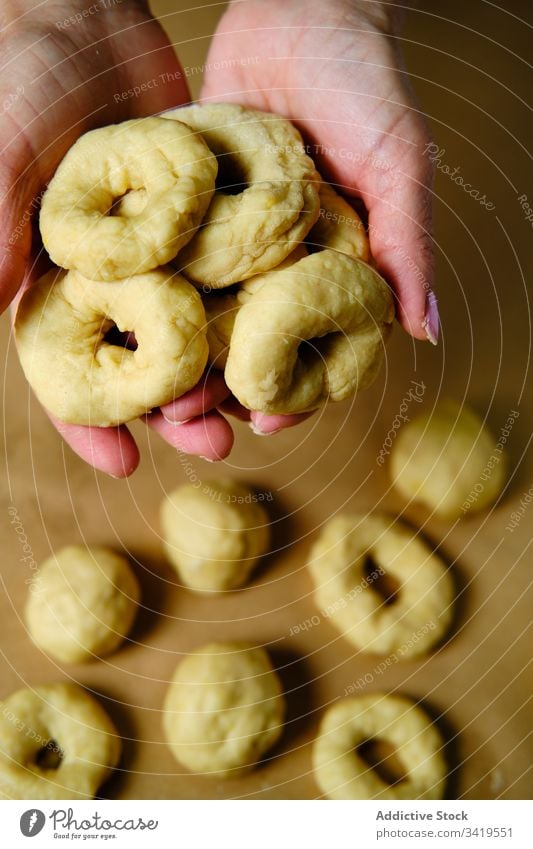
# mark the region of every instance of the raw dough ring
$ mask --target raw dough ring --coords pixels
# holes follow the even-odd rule
[[[79,686],[71,683],[57,683],[17,691],[0,704],[0,799],[93,799],[97,791],[120,760],[121,742],[110,719],[98,702]],[[41,757],[44,752],[56,764],[51,764]]]
[[[308,233],[319,213],[318,185],[320,180],[312,160],[306,155],[300,134],[290,122],[276,115],[250,110],[234,104],[208,104],[181,108],[165,114],[166,118],[182,121],[201,134],[219,161],[219,168],[230,170],[234,162],[237,173],[231,180],[235,186],[244,183],[247,187],[237,194],[216,192],[199,232],[177,258],[180,272],[195,283],[217,289],[225,287],[278,265]]]
[[[286,268],[271,272],[268,279],[237,312],[225,372],[225,379],[232,392],[246,408],[270,414],[287,414],[314,410],[329,401],[340,401],[369,386],[377,376],[383,357],[385,339],[389,335],[394,314],[393,300],[386,282],[366,263],[327,248],[304,258]]]
[[[80,271],[88,278],[109,281],[148,271],[170,261],[193,236],[212,198],[218,166],[215,158],[200,136],[181,123],[153,117],[133,120],[92,130],[78,139],[61,162],[43,197],[40,216],[40,229],[44,244],[52,260],[59,266]],[[117,204],[118,200],[130,192],[141,197],[142,204]]]
[[[369,695],[342,699],[327,710],[322,720],[318,736],[313,744],[313,766],[316,780],[321,790],[328,798],[336,800],[374,799],[387,800],[439,799],[443,797],[447,771],[441,734],[422,708],[410,699],[400,696],[376,693]],[[358,747],[378,740],[385,742],[394,748],[405,773],[405,779],[391,785],[380,776],[358,752]]]
[[[176,759],[193,772],[215,774],[223,777],[234,776],[252,768],[281,735],[285,708],[280,682],[265,650],[246,643],[230,643],[208,644],[192,652],[178,665],[164,702],[163,723],[166,739]]]
[[[17,346],[23,370],[41,403],[61,421],[75,424],[105,426],[117,425],[135,418],[182,395],[197,383],[206,364],[208,349],[205,333],[205,314],[198,292],[186,281],[166,267],[112,283],[88,280],[77,272],[51,271],[25,292],[18,308],[15,327]],[[134,351],[113,342],[108,335],[116,330],[135,334],[137,347]]]
[[[127,560],[110,549],[100,547],[66,546],[43,562],[31,585],[25,610],[25,618],[30,636],[37,646],[63,662],[81,662],[109,654],[124,640],[134,620],[140,595],[138,582]]]
[[[363,224],[355,211],[327,182],[320,182],[319,187],[320,209],[319,217],[306,237],[306,243],[298,246],[272,273],[283,270],[312,252],[329,248],[367,262],[370,258],[369,242]],[[209,361],[218,369],[225,369],[229,347],[237,310],[266,282],[271,278],[270,271],[248,279],[233,292],[220,291],[204,295],[203,299],[207,320],[207,337],[209,348]]]
[[[384,655],[393,654],[396,660],[415,657],[427,653],[446,633],[452,618],[454,595],[454,586],[446,566],[421,538],[404,525],[378,513],[369,515],[341,514],[328,521],[310,552],[309,567],[315,586],[315,601],[348,641],[358,649]],[[380,571],[397,585],[387,602],[381,593],[372,588],[374,583],[380,580]]]
[[[246,583],[259,558],[266,552],[270,537],[269,516],[259,500],[259,496],[248,487],[230,479],[205,480],[200,487],[185,484],[172,491],[164,501],[161,508],[161,518],[165,552],[185,585],[195,590],[217,592],[235,589]]]

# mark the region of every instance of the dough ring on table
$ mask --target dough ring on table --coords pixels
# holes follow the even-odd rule
[[[185,107],[166,113],[164,117],[183,121],[202,136],[218,158],[219,169],[227,186],[233,188],[246,185],[239,193],[216,192],[199,231],[187,247],[181,251],[176,261],[181,273],[194,282],[217,289],[225,287],[278,265],[308,233],[319,213],[318,185],[320,180],[312,160],[306,155],[300,134],[290,122],[276,115],[246,109],[238,105],[218,103]]]
[[[321,182],[319,186],[320,208],[319,217],[306,238],[306,245],[301,244],[281,263],[271,272],[256,275],[243,282],[235,291],[220,291],[204,295],[203,299],[207,320],[207,336],[209,348],[209,360],[216,368],[221,369],[225,367],[229,350],[230,341],[237,311],[266,282],[272,279],[272,274],[288,267],[312,252],[327,248],[342,252],[357,259],[368,261],[370,256],[368,239],[360,218],[348,203],[327,183]]]
[[[62,662],[81,662],[109,654],[119,645],[127,634],[134,620],[140,595],[138,582],[126,559],[113,551],[102,547],[66,546],[43,562],[31,585],[25,609],[25,618],[30,636],[36,645]]]
[[[42,199],[40,227],[44,245],[53,261],[59,266],[80,271],[88,278],[109,281],[148,271],[170,261],[193,236],[208,207],[214,192],[217,169],[216,159],[200,136],[181,123],[153,117],[131,120],[89,131],[78,139],[63,158]],[[138,202],[119,202],[132,193]]]
[[[454,588],[451,577],[444,563],[421,538],[404,525],[381,514],[375,513],[370,515],[340,514],[326,523],[310,553],[308,565],[315,585],[315,602],[347,640],[360,650],[385,655],[394,654],[395,659],[413,658],[426,653],[444,637],[452,619]]]
[[[192,652],[178,665],[164,702],[163,721],[165,735],[169,746],[176,759],[193,772],[215,774],[223,777],[234,776],[253,767],[281,735],[285,710],[285,704],[279,680],[264,649],[245,643],[210,643]]]
[[[288,267],[269,273],[268,279],[238,311],[235,320],[225,371],[226,383],[240,403],[249,409],[269,414],[287,414],[314,410],[329,401],[340,401],[369,386],[377,376],[383,358],[385,341],[391,329],[394,312],[392,295],[385,281],[366,263],[329,248],[307,256]]]
[[[19,304],[15,326],[15,336],[21,363],[27,378],[44,407],[61,421],[80,425],[111,426],[131,420],[182,395],[198,382],[206,363],[208,350],[205,332],[205,313],[198,293],[188,282],[167,267],[112,283],[88,280],[77,272],[51,271],[25,292]]]
[[[0,704],[0,799],[91,799],[119,761],[122,744],[109,717],[97,701],[78,685],[70,683],[55,683],[17,691]]]
[[[230,479],[206,480],[199,488],[186,484],[172,491],[163,502],[161,509],[161,518],[165,551],[184,584],[194,590],[215,592],[234,589],[245,584],[258,560],[267,550],[270,538],[270,528],[268,514],[259,501],[260,493],[255,493],[248,487]]]
[[[438,403],[434,408],[416,417],[401,428],[391,453],[390,472],[395,486],[405,498],[420,502],[438,515],[453,520],[469,512],[479,512],[492,505],[505,487],[507,461],[504,453],[495,454],[496,440],[476,413],[463,404],[448,399]]]
[[[443,740],[439,731],[421,707],[407,697],[378,693],[342,699],[327,710],[322,720],[318,735],[313,745],[313,767],[316,780],[322,792],[329,798],[335,800],[377,799],[386,800],[442,799],[444,792],[447,769],[443,753]],[[393,783],[379,773],[385,771],[388,752],[379,753],[378,743],[392,747],[398,762],[390,777]],[[372,745],[379,763],[375,769],[364,756]]]

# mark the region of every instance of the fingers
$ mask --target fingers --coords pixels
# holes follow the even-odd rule
[[[47,413],[55,428],[65,441],[79,457],[95,468],[115,478],[125,478],[132,474],[139,464],[139,452],[133,438],[125,426],[105,428],[66,424]]]
[[[232,430],[229,424],[219,412],[213,411],[181,424],[172,423],[165,418],[159,410],[145,416],[145,422],[169,444],[179,451],[201,457],[208,460],[215,461],[221,460],[228,456],[233,445],[234,438]]]
[[[368,190],[366,196],[369,213],[369,233],[371,250],[379,270],[391,285],[396,296],[398,319],[406,331],[417,339],[427,339],[436,345],[439,329],[438,310],[432,288],[434,272],[434,260],[431,233],[431,199],[424,164],[420,162],[418,178],[416,174],[398,174],[391,178],[390,183],[371,196]]]
[[[161,407],[161,412],[164,418],[171,424],[180,424],[186,422],[195,417],[199,416],[221,405],[230,396],[230,391],[225,383],[222,372],[212,370],[205,374],[197,385],[184,395],[168,404]]]

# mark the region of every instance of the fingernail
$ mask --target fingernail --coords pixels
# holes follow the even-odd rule
[[[209,458],[205,456],[201,455],[198,455],[200,459],[210,463],[213,463],[218,462],[213,458]]]
[[[268,436],[273,435],[281,431],[281,427],[274,430],[270,430],[266,431],[261,430],[257,424],[252,421],[249,421],[248,425],[255,435],[264,436]]]
[[[176,420],[168,418],[163,412],[163,417],[168,424],[173,425],[181,425],[189,422],[193,419],[189,418],[184,420]]]
[[[426,294],[426,308],[424,318],[422,322],[422,326],[426,334],[427,339],[431,344],[436,346],[438,344],[440,323],[437,299],[434,292],[430,289]]]

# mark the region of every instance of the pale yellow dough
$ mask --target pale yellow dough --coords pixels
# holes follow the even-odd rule
[[[265,650],[245,643],[212,643],[192,652],[178,665],[164,702],[163,723],[166,739],[175,758],[192,772],[232,777],[253,767],[278,739],[282,733],[285,705],[280,683]]]
[[[225,193],[223,189],[216,192],[199,231],[177,258],[176,262],[180,272],[195,283],[217,289],[225,287],[277,266],[308,233],[319,213],[318,187],[320,180],[312,160],[306,155],[300,134],[290,122],[279,116],[247,109],[238,105],[218,103],[190,106],[165,113],[164,117],[184,122],[202,136],[217,157],[220,172],[233,189],[243,187],[237,194]]]
[[[76,141],[62,160],[43,197],[40,216],[40,229],[44,244],[51,258],[57,265],[77,270],[90,279],[110,281],[145,272],[169,262],[193,236],[213,196],[217,171],[216,159],[200,136],[181,123],[153,117],[127,121],[87,132]],[[137,196],[134,201],[121,202],[129,193]]]
[[[404,425],[399,432],[391,453],[390,470],[394,484],[404,497],[420,502],[440,516],[449,519],[455,519],[465,513],[482,511],[490,506],[502,492],[506,478],[506,456],[496,449],[496,440],[478,416],[466,406],[451,400],[446,400]]]
[[[199,488],[186,484],[172,491],[162,503],[161,520],[165,551],[183,583],[194,590],[215,592],[235,589],[245,584],[258,560],[267,550],[270,537],[269,518],[256,493],[248,487],[229,479],[205,480]]]
[[[346,639],[358,649],[384,655],[394,655],[396,660],[411,658],[425,654],[442,639],[452,621],[454,594],[454,585],[445,564],[420,536],[404,525],[383,514],[358,515],[349,513],[337,515],[324,526],[310,553],[308,564],[315,587],[315,602]],[[387,587],[386,580],[394,582],[391,592],[378,592],[377,587]]]
[[[26,376],[42,404],[60,421],[84,425],[110,426],[129,421],[180,396],[197,384],[206,364],[208,351],[205,328],[205,313],[198,293],[187,281],[166,267],[112,283],[88,280],[77,272],[50,271],[25,293],[18,307],[15,326],[15,336],[20,359]],[[134,332],[138,348],[132,350],[107,342],[105,336],[114,325],[122,332]]]
[[[25,618],[30,636],[36,645],[62,662],[81,662],[111,653],[125,638],[134,620],[140,595],[138,582],[125,558],[108,549],[100,547],[67,546],[50,557],[42,564],[31,585],[25,609]]]
[[[447,768],[443,753],[443,740],[439,731],[421,707],[411,700],[402,696],[375,693],[368,695],[342,699],[327,710],[322,720],[318,736],[313,745],[313,767],[316,780],[323,794],[334,800],[432,800],[442,799],[444,793]],[[367,762],[361,755],[359,747],[370,741],[384,741],[392,747],[403,768],[404,778],[397,783],[389,784]]]
[[[238,311],[235,319],[225,371],[225,379],[233,394],[246,408],[270,414],[288,414],[313,410],[330,401],[342,401],[369,386],[377,376],[384,356],[384,343],[390,332],[394,313],[393,300],[387,284],[367,263],[331,249],[325,249],[303,258],[287,267],[270,273],[268,279]]]
[[[202,298],[206,312],[207,322],[207,336],[209,347],[209,360],[217,369],[224,370],[227,360],[231,337],[238,309],[257,291],[266,283],[274,279],[273,275],[287,268],[312,252],[328,249],[336,250],[354,258],[368,262],[370,258],[369,243],[362,223],[358,215],[346,201],[336,193],[330,185],[322,181],[319,185],[320,209],[319,217],[306,238],[306,243],[298,245],[285,260],[272,271],[253,276],[231,291],[220,291],[204,294]]]
[[[100,704],[78,685],[69,683],[56,683],[17,691],[0,703],[0,798],[21,800],[46,799],[92,799],[119,761],[121,750],[121,743],[113,724]],[[45,748],[48,760],[41,757]]]

